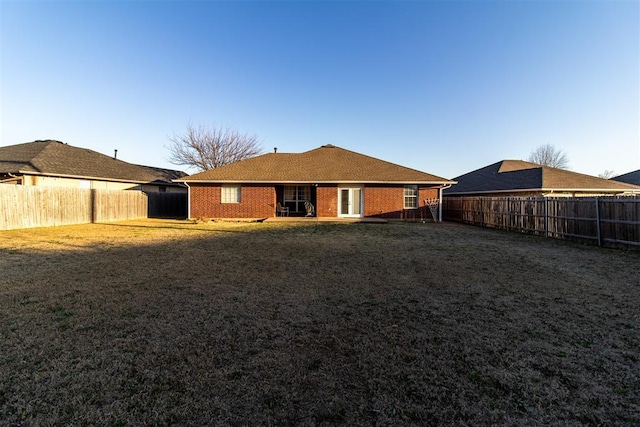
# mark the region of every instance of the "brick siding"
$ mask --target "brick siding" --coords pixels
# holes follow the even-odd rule
[[[438,188],[420,187],[418,193],[418,208],[414,209],[404,209],[404,186],[384,185],[379,186],[366,186],[364,190],[364,216],[395,219],[404,219],[413,220],[432,219],[430,211],[424,204],[424,199],[434,198],[438,197]]]
[[[211,184],[191,184],[190,195],[191,208],[190,217],[195,218],[262,218],[275,216],[275,206],[276,198],[274,186],[264,185],[241,185],[241,199],[240,203],[221,203],[221,185]]]
[[[336,185],[319,185],[316,190],[316,215],[319,217],[337,217],[338,203],[338,191]]]
[[[274,185],[241,185],[241,203],[221,203],[221,184],[192,184],[190,189],[191,199],[191,208],[190,217],[195,218],[262,218],[275,216],[276,190]],[[363,190],[364,204],[364,217],[372,217],[413,220],[432,219],[430,211],[424,204],[424,200],[438,197],[438,188],[423,187],[419,188],[418,199],[419,209],[404,209],[404,185],[366,185]],[[316,189],[316,215],[320,217],[338,217],[338,186],[334,184],[320,184]]]

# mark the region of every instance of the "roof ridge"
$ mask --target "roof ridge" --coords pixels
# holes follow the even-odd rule
[[[179,181],[201,181],[222,182],[226,181],[247,182],[384,182],[412,182],[449,183],[450,180],[415,169],[329,144],[318,147],[301,153],[287,153],[283,156],[275,153],[270,153],[210,170],[197,173]]]
[[[387,164],[421,173],[426,173],[422,171],[414,168],[413,168],[402,165],[398,163],[393,162],[368,155],[331,144],[326,144],[321,146],[303,153],[298,154],[305,154],[309,153],[313,151],[319,150],[322,148],[335,148],[349,153],[369,159],[376,161],[385,163]]]
[[[603,183],[611,183],[612,180],[591,175],[579,172],[575,172],[570,170],[560,168],[556,168],[547,166],[542,166],[542,182],[544,187],[545,180],[545,176],[552,172],[562,175],[568,174],[581,176],[591,181],[597,181]],[[616,181],[624,186],[630,186],[630,188],[639,187],[635,185],[628,183]]]
[[[520,160],[506,159],[498,162],[500,165],[498,168],[498,173],[514,172],[524,170],[535,169],[543,166],[536,163]]]

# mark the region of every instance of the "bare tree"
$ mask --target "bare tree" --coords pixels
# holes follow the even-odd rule
[[[556,149],[552,144],[545,144],[532,151],[528,159],[531,162],[545,166],[563,169],[568,169],[568,165],[569,161],[567,155],[561,150]]]
[[[261,154],[262,149],[255,135],[242,134],[235,130],[228,128],[222,128],[214,126],[208,128],[202,125],[195,127],[189,123],[185,134],[175,135],[170,139],[171,143],[169,147],[170,155],[168,161],[174,164],[194,167],[201,171],[212,169]]]
[[[601,178],[605,179],[609,179],[614,175],[614,171],[612,170],[606,170],[602,173],[598,174],[598,177]]]

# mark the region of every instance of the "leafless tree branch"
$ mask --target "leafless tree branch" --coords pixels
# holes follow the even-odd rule
[[[545,166],[563,169],[568,169],[569,160],[566,154],[562,150],[556,149],[552,144],[545,144],[532,151],[528,159],[531,162]]]
[[[214,126],[210,128],[200,125],[196,127],[189,123],[184,134],[176,135],[170,138],[170,144],[168,148],[170,153],[168,160],[174,164],[194,167],[201,171],[212,169],[261,154],[262,149],[255,135],[243,134],[230,128],[223,128]]]
[[[614,171],[612,170],[606,170],[602,173],[598,174],[598,177],[605,179],[609,179],[614,176]]]

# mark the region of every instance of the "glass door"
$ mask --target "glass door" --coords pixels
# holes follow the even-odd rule
[[[338,208],[339,216],[344,217],[362,217],[362,212],[363,199],[362,196],[362,187],[340,187],[338,201],[339,205]]]

